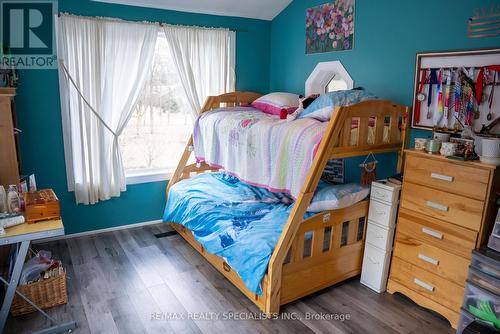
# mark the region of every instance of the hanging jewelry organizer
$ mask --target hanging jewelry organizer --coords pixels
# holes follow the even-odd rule
[[[413,102],[412,127],[420,129],[445,131],[450,132],[460,132],[467,127],[471,127],[476,133],[486,129],[493,134],[500,134],[500,86],[500,49],[485,49],[483,50],[428,53],[418,53],[416,57],[415,76]],[[495,119],[498,125],[494,126]],[[490,124],[492,129],[487,129]]]

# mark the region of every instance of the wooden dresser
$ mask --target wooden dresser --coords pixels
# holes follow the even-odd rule
[[[13,100],[15,93],[15,88],[0,88],[0,184],[6,187],[11,184],[18,184],[19,180],[19,162],[18,145],[15,134],[16,134],[16,121]]]
[[[400,208],[397,225],[395,242],[387,291],[391,293],[399,292],[409,297],[421,306],[434,310],[449,320],[452,326],[456,328],[462,303],[466,278],[471,258],[471,251],[486,242],[493,225],[496,212],[495,195],[500,189],[500,168],[478,162],[466,162],[451,160],[441,156],[413,150],[405,150],[406,158]]]

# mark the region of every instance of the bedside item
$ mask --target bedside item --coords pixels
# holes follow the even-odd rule
[[[0,213],[0,235],[4,235],[6,233],[5,230],[7,228],[21,224],[25,222],[25,219],[23,215],[16,213]]]
[[[487,242],[493,223],[492,217],[497,213],[497,207],[491,197],[500,190],[500,183],[495,181],[500,178],[500,170],[494,166],[471,161],[460,161],[452,160],[440,155],[430,155],[416,150],[406,150],[405,175],[403,184],[391,267],[387,290],[391,293],[399,292],[407,296],[420,305],[436,312],[448,319],[453,327],[457,328],[464,292],[466,288],[468,268],[471,263],[471,251]],[[471,265],[479,268],[480,264],[473,257]],[[500,270],[494,268],[489,271]]]
[[[60,208],[59,201],[57,197],[52,189],[47,189],[34,192],[25,193],[24,197],[26,208],[25,214],[27,223],[31,223],[42,220],[55,219],[60,218]]]
[[[456,156],[465,156],[466,152],[474,152],[475,145],[474,144],[474,140],[470,139],[456,138],[450,138],[450,142],[458,144],[457,145],[456,152]]]
[[[415,150],[424,151],[426,147],[426,145],[429,140],[430,139],[424,138],[415,138]]]
[[[432,154],[439,153],[441,146],[441,141],[436,139],[431,139],[433,140],[429,140],[426,144],[426,152]]]
[[[372,185],[368,218],[368,222],[365,247],[361,277],[362,284],[379,293],[384,292],[386,287],[392,249],[395,224],[401,186],[385,181],[374,181]]]
[[[433,135],[433,139],[438,140],[439,140],[444,143],[444,142],[448,142],[450,139],[450,134],[448,133],[438,132],[434,132]]]
[[[441,155],[446,156],[452,156],[456,154],[457,146],[457,144],[455,143],[447,142],[443,142],[441,146],[440,153]]]

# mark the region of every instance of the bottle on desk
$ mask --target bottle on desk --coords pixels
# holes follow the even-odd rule
[[[20,211],[20,198],[15,185],[9,185],[9,187],[7,193],[7,200],[8,212],[15,213]]]

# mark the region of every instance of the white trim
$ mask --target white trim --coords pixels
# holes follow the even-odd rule
[[[146,170],[131,172],[126,172],[126,184],[128,185],[145,183],[162,181],[169,180],[173,174],[173,172],[169,170],[161,169],[159,170]]]
[[[89,231],[60,236],[42,239],[32,242],[35,244],[67,239],[78,237],[94,235],[109,232],[128,229],[140,227],[162,223],[162,219],[158,220],[155,220],[125,225],[107,228]]]

